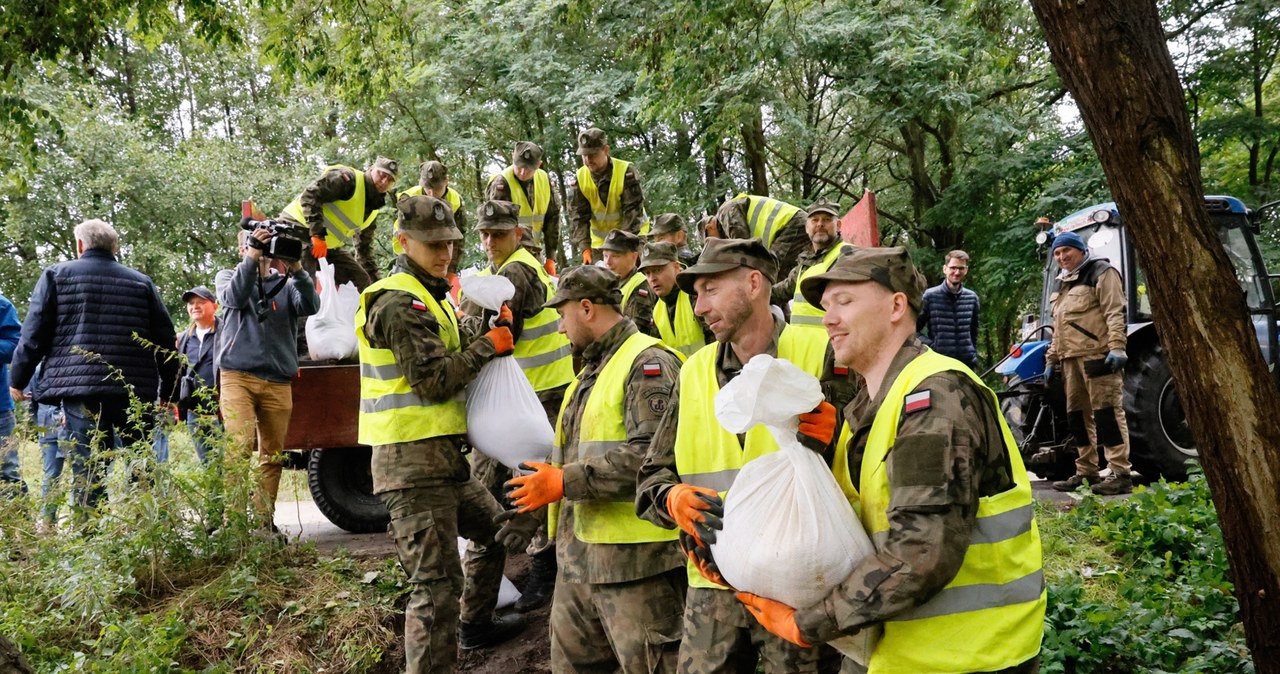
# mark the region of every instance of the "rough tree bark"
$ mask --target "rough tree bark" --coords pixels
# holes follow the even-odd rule
[[[1204,208],[1199,153],[1185,106],[1183,93],[1153,0],[1032,0],[1032,7],[1046,34],[1055,67],[1076,101],[1144,267],[1155,317],[1186,411],[1218,513],[1256,672],[1280,674],[1280,451],[1280,398],[1248,320],[1244,296]]]

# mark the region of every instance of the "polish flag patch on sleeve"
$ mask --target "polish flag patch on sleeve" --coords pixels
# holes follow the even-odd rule
[[[415,310],[422,311],[426,311],[427,307],[425,303],[419,300],[415,299],[411,302],[411,307]]]
[[[844,366],[839,365],[835,365],[833,368],[833,373],[838,376],[845,376],[849,374],[849,368]]]
[[[911,413],[931,408],[931,390],[924,390],[909,395],[904,398],[904,413]]]
[[[660,363],[656,362],[650,362],[642,364],[642,372],[645,377],[655,377],[662,374],[662,367]]]

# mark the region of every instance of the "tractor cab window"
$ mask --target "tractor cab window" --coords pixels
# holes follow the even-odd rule
[[[1234,268],[1236,277],[1246,295],[1246,300],[1250,309],[1256,310],[1270,308],[1264,306],[1266,295],[1262,287],[1262,283],[1269,283],[1269,279],[1259,274],[1255,264],[1247,233],[1238,227],[1220,227],[1218,231],[1226,253]]]

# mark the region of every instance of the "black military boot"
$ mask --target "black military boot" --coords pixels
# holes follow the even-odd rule
[[[520,612],[528,612],[541,607],[549,601],[553,593],[558,569],[556,559],[555,545],[534,556],[532,565],[526,581],[524,590],[515,604],[515,609]]]
[[[525,622],[522,616],[516,615],[495,616],[487,622],[482,623],[468,622],[464,621],[460,623],[458,634],[459,646],[464,650],[471,650],[491,647],[503,642],[519,634],[525,628]]]

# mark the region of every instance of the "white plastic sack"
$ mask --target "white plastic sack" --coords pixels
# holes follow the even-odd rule
[[[501,579],[498,600],[495,609],[503,609],[514,605],[518,600],[522,594],[504,574]],[[466,538],[458,537],[458,544],[459,556],[462,557],[467,549],[468,542]]]
[[[716,416],[724,428],[738,435],[762,423],[780,445],[780,451],[749,461],[737,475],[726,498],[723,528],[710,548],[722,575],[733,587],[798,608],[806,608],[819,602],[847,577],[861,558],[874,553],[873,545],[824,460],[797,441],[798,415],[814,409],[824,399],[818,380],[787,361],[758,354],[716,397]],[[831,642],[838,649],[864,664],[877,636],[866,631]]]
[[[350,281],[338,287],[335,282],[335,268],[322,257],[319,261],[320,266],[316,281],[320,288],[320,310],[307,319],[305,330],[309,355],[312,360],[338,360],[356,356],[359,351],[354,324],[360,301],[360,293]]]
[[[500,357],[485,364],[467,389],[466,404],[469,442],[477,450],[511,468],[527,461],[547,461],[554,443],[554,432],[531,384],[513,357]],[[466,298],[487,309],[495,311],[514,296],[514,286],[507,278],[495,275],[464,277],[461,281],[462,291]]]

